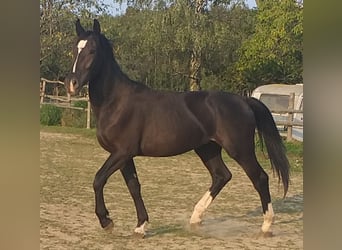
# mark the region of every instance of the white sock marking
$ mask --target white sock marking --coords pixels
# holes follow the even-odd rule
[[[271,203],[268,203],[268,209],[264,215],[264,221],[261,229],[264,233],[268,232],[274,219],[274,213],[273,208]]]
[[[146,231],[145,233],[145,228],[147,225],[147,221],[145,221],[140,227],[136,227],[134,231],[135,233],[145,235]]]
[[[79,55],[82,50],[86,45],[87,44],[87,40],[80,40],[78,44],[77,43],[78,52],[75,62],[73,66],[73,71],[71,72],[75,73],[76,69],[76,65],[78,60]]]
[[[213,201],[213,197],[211,196],[210,191],[207,191],[197,204],[196,204],[192,215],[190,219],[190,224],[199,223],[202,221],[201,217],[202,217],[205,211]]]

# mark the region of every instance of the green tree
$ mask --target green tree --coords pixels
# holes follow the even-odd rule
[[[256,23],[255,34],[248,40],[244,43],[239,51],[240,58],[236,66],[236,78],[239,83],[241,88],[246,87],[253,89],[259,85],[272,82],[277,83],[298,83],[302,82],[303,59],[302,55],[303,51],[303,5],[294,0],[264,0],[258,2],[258,10],[256,16]]]
[[[40,54],[40,70],[41,76],[50,79],[59,79],[64,77],[66,73],[70,70],[72,58],[71,48],[75,37],[74,24],[77,17],[86,19],[88,22],[97,15],[105,12],[105,5],[102,1],[88,0],[77,1],[69,0],[40,0],[40,41],[41,45]]]
[[[153,3],[147,2],[145,6],[141,1],[136,4],[132,3],[125,15],[114,18],[112,28],[115,40],[116,56],[127,73],[135,79],[143,82],[153,87],[161,89],[188,90],[195,90],[201,87],[205,89],[218,89],[233,90],[232,66],[237,59],[236,52],[244,39],[249,36],[253,26],[253,12],[247,8],[243,1],[183,1],[157,1]]]
[[[202,87],[205,89],[211,89],[224,90],[236,93],[242,93],[235,78],[235,64],[239,58],[237,52],[241,46],[241,44],[253,34],[255,19],[255,11],[248,9],[246,5],[242,2],[238,2],[227,6],[221,5],[213,6],[209,14],[210,29],[207,32],[208,36],[205,48],[203,50],[203,58]]]

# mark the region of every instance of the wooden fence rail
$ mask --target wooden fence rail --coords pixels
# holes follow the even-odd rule
[[[287,131],[286,136],[287,141],[292,141],[293,139],[293,127],[301,127],[303,130],[303,121],[295,121],[293,120],[293,116],[289,115],[287,119],[287,121],[275,121],[276,125],[279,126],[285,126],[287,127]],[[299,110],[282,110],[280,111],[271,111],[272,113],[281,114],[286,114],[286,113],[290,114],[299,113],[303,113],[303,111]]]

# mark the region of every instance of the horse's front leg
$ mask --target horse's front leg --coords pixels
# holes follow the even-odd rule
[[[109,229],[113,227],[113,222],[108,216],[109,214],[104,202],[103,189],[106,183],[108,178],[116,171],[124,166],[126,159],[123,157],[121,157],[117,154],[111,154],[100,169],[98,171],[95,176],[94,183],[93,181],[93,186],[95,194],[95,212],[98,218],[101,225],[103,229]]]
[[[145,228],[148,222],[148,216],[141,194],[141,189],[136,170],[133,159],[130,159],[126,164],[126,166],[120,170],[124,178],[130,193],[133,199],[136,209],[138,221],[137,226],[134,231],[137,234],[142,236],[142,238],[145,234]]]

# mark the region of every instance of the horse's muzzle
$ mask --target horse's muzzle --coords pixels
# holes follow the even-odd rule
[[[78,89],[78,85],[76,80],[74,79],[72,79],[69,84],[69,93],[73,95],[76,94],[76,90]]]
[[[65,86],[67,90],[67,91],[70,95],[74,95],[73,96],[78,94],[80,89],[80,85],[79,85],[77,80],[75,76],[68,76],[65,80]]]

